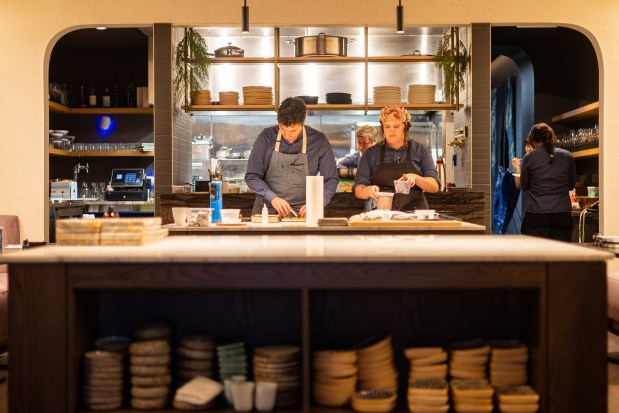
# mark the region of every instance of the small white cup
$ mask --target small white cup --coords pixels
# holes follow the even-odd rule
[[[246,381],[246,376],[244,375],[233,375],[223,380],[225,381],[224,382],[224,395],[227,402],[231,405],[233,404],[232,388],[232,384],[236,382],[242,382]]]
[[[173,217],[175,225],[180,226],[184,226],[186,225],[187,213],[187,208],[183,207],[173,207],[172,210]]]
[[[378,192],[378,196],[377,207],[378,210],[391,210],[394,195],[393,193],[383,192]]]
[[[434,220],[435,210],[427,210],[417,209],[416,208],[415,213],[420,220]]]
[[[253,409],[255,383],[250,381],[242,381],[240,382],[233,382],[231,386],[232,399],[233,403],[234,410],[238,412],[247,412]]]
[[[278,384],[274,382],[257,382],[255,392],[255,406],[258,411],[272,411],[275,405]]]

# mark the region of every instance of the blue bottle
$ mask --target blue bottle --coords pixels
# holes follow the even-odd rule
[[[212,222],[215,223],[221,222],[222,197],[222,181],[210,181],[210,207],[213,208],[212,214]]]

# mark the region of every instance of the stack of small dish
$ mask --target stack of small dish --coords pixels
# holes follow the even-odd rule
[[[435,99],[436,85],[409,85],[408,90],[408,104],[431,104],[435,103]]]
[[[245,344],[242,342],[238,342],[224,345],[217,346],[217,355],[219,367],[219,372],[221,380],[224,380],[229,377],[236,375],[240,375],[247,376],[247,360],[245,348]]]
[[[439,380],[431,379],[429,380],[414,380],[409,383],[407,398],[409,410],[414,413],[421,413],[432,412],[443,413],[449,411],[449,401],[448,386],[446,381],[441,379]]]
[[[253,363],[254,377],[256,382],[272,382],[277,383],[277,387],[276,406],[287,406],[299,404],[301,400],[301,352],[299,346],[285,345],[280,345],[276,346],[267,346],[255,348]]]
[[[224,92],[219,92],[219,104],[222,105],[239,105],[239,93],[235,91],[222,91]]]
[[[314,370],[312,391],[316,402],[321,405],[333,407],[347,405],[356,389],[357,375],[357,355],[355,351],[316,351],[313,355],[313,366]]]
[[[326,94],[326,100],[327,104],[351,104],[352,102],[352,98],[350,93],[336,92],[331,92]]]
[[[409,383],[415,380],[440,379],[445,380],[447,376],[447,353],[442,347],[420,347],[418,348],[409,348],[405,350],[405,355],[410,361]]]
[[[82,400],[85,408],[91,410],[112,410],[121,408],[123,404],[123,380],[124,372],[122,355],[118,353],[105,351],[91,351],[84,354]]]
[[[528,348],[524,344],[517,340],[491,341],[490,381],[493,386],[518,385],[526,384],[527,380],[527,372]]]
[[[487,379],[486,368],[490,352],[490,346],[484,341],[480,339],[475,339],[467,341],[459,342],[451,344],[449,367],[449,373],[452,379]]]
[[[176,376],[178,385],[182,385],[198,376],[212,378],[215,376],[214,362],[215,348],[215,341],[210,337],[194,335],[184,336],[181,341],[181,345],[176,350],[177,355],[176,368]]]
[[[358,386],[360,390],[381,390],[396,393],[398,389],[397,378],[397,372],[394,363],[392,343],[392,336],[387,336],[386,338],[367,346],[358,349],[358,374],[359,384]]]
[[[536,413],[539,409],[539,396],[531,387],[524,385],[517,385],[515,386],[504,386],[496,388],[496,399],[499,409],[503,413]]]
[[[211,103],[211,94],[210,90],[198,90],[194,92],[193,92],[191,96],[192,98],[192,104],[195,105],[210,105]]]
[[[243,88],[243,99],[244,105],[273,105],[273,94],[272,87],[262,86],[247,86]]]
[[[494,410],[493,399],[494,390],[486,380],[452,380],[451,387],[454,411],[458,413],[470,412],[481,413],[490,413]]]
[[[397,397],[395,392],[374,390],[369,391],[365,390],[354,394],[351,400],[351,406],[355,411],[366,412],[370,413],[371,412],[375,413],[380,412],[388,412],[394,409],[396,405],[396,401]]]
[[[374,104],[397,104],[401,103],[401,87],[397,86],[377,86],[373,88],[373,92]]]

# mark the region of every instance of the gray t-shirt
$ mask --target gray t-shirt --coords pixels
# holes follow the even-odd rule
[[[522,191],[529,191],[530,196],[526,211],[534,213],[558,213],[571,211],[571,201],[568,192],[575,187],[576,179],[576,171],[574,159],[570,152],[559,148],[554,148],[554,161],[549,165],[549,154],[543,146],[525,155],[522,162],[520,179]]]

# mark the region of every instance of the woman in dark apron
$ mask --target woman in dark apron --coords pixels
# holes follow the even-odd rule
[[[392,209],[406,211],[417,209],[428,209],[428,204],[424,192],[434,193],[438,191],[440,182],[434,162],[428,149],[423,145],[407,139],[407,133],[410,127],[410,115],[402,105],[391,105],[382,109],[380,113],[381,130],[384,140],[366,151],[360,161],[353,190],[357,198],[366,200],[366,212],[375,208],[375,202],[378,198],[378,192],[389,192],[394,193],[394,180],[404,180],[410,188],[409,194],[395,194],[392,205]]]

